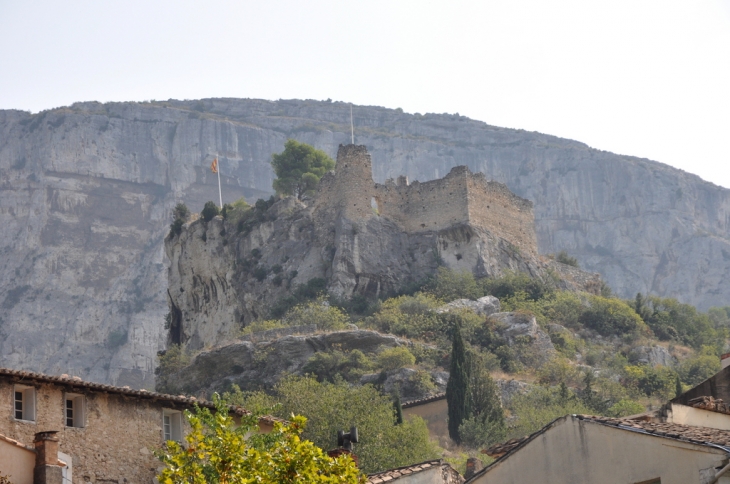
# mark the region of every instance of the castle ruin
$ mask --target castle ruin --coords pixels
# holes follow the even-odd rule
[[[410,184],[406,176],[399,176],[397,181],[390,179],[383,184],[375,183],[372,177],[372,162],[365,145],[339,145],[335,171],[327,174],[321,179],[315,203],[315,210],[331,214],[332,209],[339,211],[339,215],[354,221],[360,221],[375,217],[384,217],[394,222],[406,233],[437,231],[464,224],[484,229],[505,240],[525,254],[537,255],[537,248],[532,202],[513,194],[504,184],[494,181],[488,181],[483,173],[472,173],[467,166],[456,166],[443,178],[421,183],[416,181]]]

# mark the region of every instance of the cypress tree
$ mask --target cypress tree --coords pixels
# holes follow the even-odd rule
[[[675,375],[675,398],[680,396],[683,392],[682,384],[678,375]]]
[[[402,404],[401,405],[400,393],[396,388],[393,398],[394,398],[393,402],[396,419],[396,425],[399,425],[403,423]]]
[[[450,436],[458,445],[461,441],[458,430],[462,422],[470,416],[470,405],[469,376],[466,353],[461,333],[460,325],[456,323],[453,328],[452,349],[451,355],[450,374],[446,389],[446,395],[448,410],[448,428]]]

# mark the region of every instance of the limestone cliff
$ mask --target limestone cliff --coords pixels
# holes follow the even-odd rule
[[[334,156],[338,144],[349,141],[349,105],[345,103],[214,99],[141,103],[81,103],[32,115],[21,111],[0,111],[0,250],[3,256],[0,268],[0,365],[80,376],[92,380],[151,387],[156,352],[164,346],[167,281],[163,245],[172,206],[182,200],[197,212],[206,200],[217,200],[217,185],[207,166],[217,152],[221,160],[224,202],[246,195],[251,200],[270,194],[272,174],[268,161],[289,136],[314,145]],[[514,193],[534,202],[538,248],[541,254],[565,249],[589,270],[599,271],[618,294],[628,297],[639,291],[675,297],[703,308],[727,303],[730,298],[730,246],[728,242],[728,191],[656,162],[594,150],[581,143],[541,134],[494,127],[456,115],[414,115],[376,107],[354,107],[356,142],[367,146],[372,156],[374,179],[379,182],[402,175],[424,182],[447,174],[454,165],[467,165],[472,171],[506,184]]]

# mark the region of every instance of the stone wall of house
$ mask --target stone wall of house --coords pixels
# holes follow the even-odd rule
[[[466,166],[456,166],[443,178],[422,183],[416,181],[409,184],[406,177],[399,177],[397,181],[388,180],[382,185],[373,182],[371,158],[364,146],[341,145],[338,151],[336,171],[323,177],[314,206],[314,210],[330,219],[337,213],[352,221],[366,220],[374,216],[383,216],[395,222],[407,233],[442,230],[465,223],[491,231],[494,235],[507,241],[520,250],[530,254],[537,254],[537,247],[532,202],[514,195],[504,184],[488,180],[482,173],[473,174]]]
[[[33,442],[35,432],[57,430],[59,441],[59,450],[72,457],[74,483],[156,483],[156,475],[161,464],[152,453],[163,445],[162,426],[162,408],[176,409],[171,401],[167,407],[163,402],[133,398],[117,394],[94,392],[85,392],[68,388],[68,392],[85,394],[85,428],[66,427],[64,417],[64,389],[58,385],[33,383],[36,390],[36,420],[32,422],[15,420],[13,410],[13,382],[0,380],[0,433],[25,443]]]

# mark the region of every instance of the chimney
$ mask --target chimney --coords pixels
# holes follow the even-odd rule
[[[730,365],[730,353],[726,353],[722,355],[721,356],[721,369],[723,369]]]
[[[467,480],[474,476],[478,472],[483,468],[483,464],[481,460],[475,457],[471,457],[467,459],[466,466],[466,471],[464,476],[465,480]]]
[[[353,426],[348,434],[343,431],[338,431],[338,446],[340,447],[328,451],[327,454],[332,458],[336,458],[345,455],[349,455],[358,466],[358,457],[352,452],[353,448],[353,443],[358,443],[358,432],[357,428]]]
[[[34,484],[62,484],[63,477],[62,472],[62,467],[58,465],[59,463],[58,457],[59,441],[56,435],[58,431],[47,431],[35,433],[34,443],[36,454],[36,461],[34,471]]]

